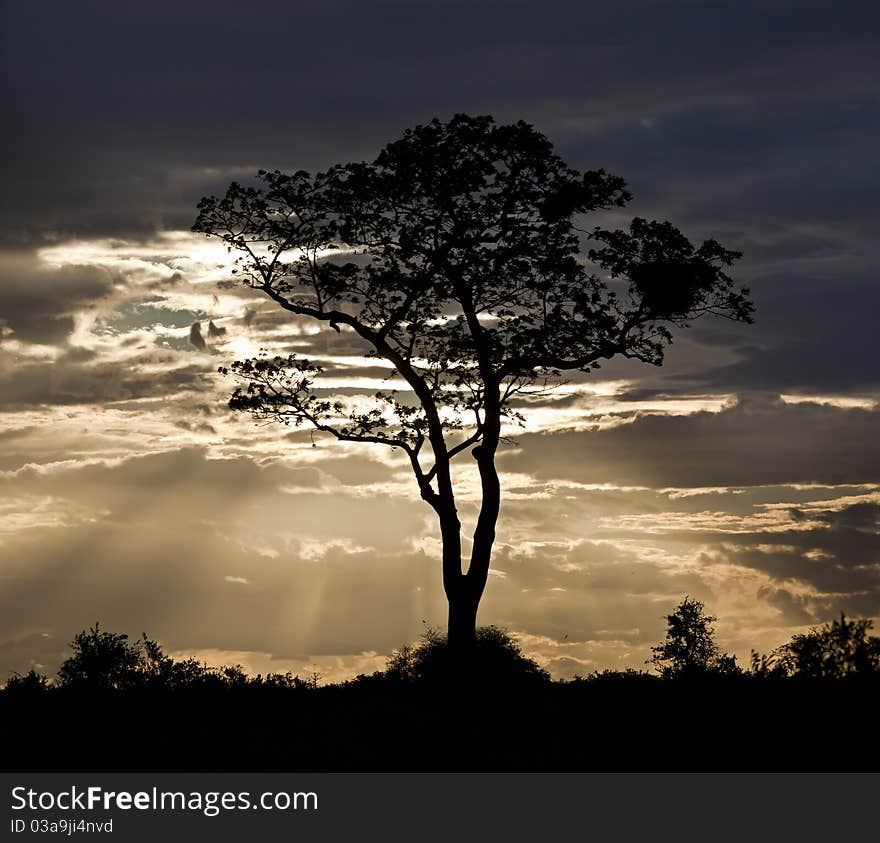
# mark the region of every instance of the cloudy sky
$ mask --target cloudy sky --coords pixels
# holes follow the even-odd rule
[[[877,362],[880,97],[880,6],[865,2],[503,2],[201,2],[132,4],[84,2],[3,4],[0,268],[0,676],[34,666],[53,673],[74,633],[98,620],[108,629],[155,636],[172,652],[265,670],[317,671],[330,680],[378,668],[392,649],[446,619],[434,525],[405,465],[367,446],[348,446],[232,415],[225,406],[232,385],[216,368],[264,348],[295,350],[325,364],[327,394],[374,392],[386,376],[349,335],[319,332],[232,283],[225,250],[189,232],[199,198],[261,168],[312,169],[370,157],[408,126],[462,112],[533,122],[574,168],[606,168],[628,179],[634,215],[671,219],[694,239],[712,236],[745,253],[736,276],[754,289],[756,325],[703,324],[677,339],[662,370],[615,363],[530,405],[528,425],[500,455],[505,493],[496,559],[479,618],[518,632],[525,649],[561,677],[605,667],[642,666],[664,630],[664,616],[687,594],[701,599],[718,618],[719,643],[744,659],[838,613],[880,616],[880,367]],[[464,517],[473,514],[473,478],[464,473],[459,484]]]

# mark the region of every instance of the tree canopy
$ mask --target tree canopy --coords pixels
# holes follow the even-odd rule
[[[387,360],[403,382],[401,389],[379,391],[369,408],[332,399],[320,391],[320,365],[297,355],[259,357],[234,363],[229,370],[242,380],[229,406],[294,425],[307,424],[338,439],[398,448],[407,454],[422,497],[437,512],[443,543],[443,585],[450,602],[450,644],[463,636],[474,641],[476,608],[485,585],[501,497],[495,458],[505,422],[523,421],[515,397],[531,387],[555,383],[568,372],[591,372],[616,355],[660,366],[673,329],[707,315],[750,322],[753,309],[746,289],[738,289],[726,270],[740,255],[711,239],[695,246],[671,223],[635,218],[624,230],[586,224],[587,215],[619,209],[631,198],[622,179],[600,169],[580,172],[563,163],[546,137],[525,122],[497,125],[490,117],[457,115],[447,123],[436,120],[409,130],[382,150],[375,161],[340,164],[316,174],[260,170],[256,187],[232,183],[223,197],[204,197],[193,229],[222,239],[237,256],[237,277],[289,312],[359,336],[368,355]],[[451,469],[452,460],[470,449],[480,471],[482,498],[466,572],[462,570],[462,543]]]

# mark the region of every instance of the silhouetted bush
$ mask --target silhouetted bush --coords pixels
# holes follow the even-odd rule
[[[445,634],[435,629],[427,630],[418,644],[405,646],[396,651],[389,660],[384,676],[395,681],[447,684],[453,686],[462,684],[487,686],[529,682],[550,682],[550,675],[533,660],[524,656],[517,641],[508,631],[495,626],[477,627],[475,648],[468,658],[452,651]]]
[[[585,676],[575,675],[570,682],[574,684],[585,683],[607,683],[626,682],[630,683],[641,682],[657,682],[659,677],[650,673],[629,668],[621,671],[607,668],[594,671]]]
[[[50,685],[49,677],[32,669],[25,674],[13,673],[8,679],[4,689],[7,694],[14,695],[20,695],[24,696],[43,693],[49,689]]]
[[[753,651],[750,671],[743,671],[732,656],[720,652],[715,640],[714,617],[705,614],[702,602],[686,597],[669,616],[665,640],[652,648],[655,674],[629,668],[622,671],[606,669],[575,677],[566,685],[597,685],[649,683],[665,680],[725,678],[774,679],[815,679],[880,678],[880,637],[868,634],[873,627],[869,619],[838,619],[799,635],[766,656]],[[290,672],[251,676],[239,665],[211,667],[192,658],[177,660],[165,655],[160,645],[145,635],[132,642],[126,634],[104,631],[98,624],[77,634],[71,643],[72,653],[62,664],[55,682],[32,668],[27,674],[12,673],[2,691],[6,697],[32,695],[58,688],[68,694],[80,691],[126,691],[130,690],[219,692],[248,690],[272,694],[317,689],[319,675],[303,678]],[[484,626],[477,629],[476,646],[468,658],[451,651],[444,633],[430,628],[417,643],[398,648],[389,659],[384,670],[333,687],[401,686],[492,687],[528,683],[551,683],[550,673],[524,654],[513,634],[496,626]]]
[[[59,686],[66,689],[95,690],[124,690],[141,689],[164,690],[212,690],[254,688],[279,689],[301,689],[314,687],[315,682],[304,680],[290,673],[249,676],[239,664],[217,667],[205,665],[192,658],[177,660],[165,655],[160,645],[145,635],[132,643],[126,634],[103,631],[96,622],[93,628],[78,633],[71,643],[73,654],[63,662],[59,671]]]
[[[874,624],[868,619],[847,620],[842,612],[840,619],[811,629],[807,633],[795,635],[790,642],[774,650],[769,656],[752,652],[752,672],[756,675],[769,678],[791,677],[817,679],[838,679],[873,676],[880,677],[880,637],[867,634]]]

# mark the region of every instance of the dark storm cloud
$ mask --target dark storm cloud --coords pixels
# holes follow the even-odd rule
[[[617,167],[630,182],[638,202],[654,205],[661,199],[664,211],[689,228],[736,237],[749,246],[747,255],[752,262],[781,257],[803,257],[805,252],[829,254],[843,243],[865,241],[870,236],[876,213],[876,193],[880,176],[864,164],[869,161],[880,124],[880,100],[867,81],[873,70],[867,65],[862,69],[863,83],[850,85],[839,79],[833,85],[814,85],[807,91],[776,92],[784,100],[778,108],[769,107],[770,90],[742,91],[739,80],[731,80],[731,90],[745,95],[745,102],[727,103],[722,96],[688,107],[686,90],[678,107],[665,111],[661,100],[656,118],[648,118],[640,133],[625,125],[613,127],[602,134],[600,148],[607,144],[612,159],[606,166]],[[809,223],[818,225],[813,231],[803,229]],[[805,68],[795,66],[794,73],[803,73]],[[842,238],[841,224],[849,227]],[[778,69],[781,76],[792,70]]]
[[[502,464],[508,469],[532,473],[539,478],[571,479],[579,482],[664,487],[701,487],[801,483],[874,483],[880,481],[880,451],[875,447],[880,416],[878,410],[843,409],[812,404],[785,404],[777,399],[756,397],[719,413],[700,412],[686,417],[643,415],[628,424],[605,430],[522,435],[519,448],[503,453]]]
[[[0,410],[7,411],[49,405],[104,404],[142,398],[166,396],[182,390],[202,391],[209,386],[212,368],[194,365],[180,365],[180,360],[169,353],[157,352],[145,354],[133,359],[95,362],[89,351],[76,349],[54,361],[13,360],[0,349]],[[140,364],[162,364],[162,371],[139,371]]]
[[[807,389],[836,380],[843,391],[878,387],[867,346],[874,301],[878,185],[873,142],[880,128],[877,43],[880,7],[862,2],[799,3],[797,9],[759,2],[660,3],[649,0],[620,4],[489,2],[286,4],[262,1],[246,8],[230,3],[152,4],[136,7],[100,2],[59,6],[49,15],[23,3],[7,9],[4,29],[5,113],[16,130],[0,138],[8,212],[0,222],[1,236],[11,243],[67,234],[146,236],[158,228],[188,228],[199,197],[265,166],[315,168],[374,155],[379,146],[413,123],[461,111],[494,113],[501,120],[526,118],[550,135],[575,167],[605,167],[627,177],[636,196],[634,213],[671,217],[696,237],[713,235],[747,254],[739,276],[753,282],[760,321],[746,334],[714,326],[694,333],[705,344],[740,347],[740,363],[714,367],[711,376],[734,388]]]
[[[758,591],[757,596],[778,610],[781,614],[785,623],[796,626],[816,623],[816,617],[808,608],[811,602],[804,596],[795,594],[784,588],[775,588],[771,586],[763,586]]]
[[[831,510],[813,514],[812,517],[832,527],[859,530],[866,530],[877,533],[880,526],[880,503],[867,501],[850,505],[841,510]],[[811,515],[801,509],[795,509],[790,513],[795,521],[804,521],[809,519]]]
[[[663,124],[662,115],[709,107],[718,108],[717,153],[705,163],[713,170],[774,165],[781,147],[798,136],[802,126],[784,124],[787,105],[843,99],[859,103],[871,87],[876,66],[872,38],[878,22],[878,10],[863,3],[837,4],[832,17],[824,3],[801,3],[796,13],[757,2],[659,3],[644,0],[626,4],[488,2],[296,4],[258,2],[248,7],[225,3],[152,4],[136,8],[103,2],[54,7],[51,17],[25,3],[6,10],[4,33],[5,76],[12,80],[5,109],[17,131],[4,136],[7,183],[15,196],[6,236],[39,236],[44,229],[89,232],[132,232],[189,224],[195,199],[203,192],[219,189],[231,178],[257,166],[323,166],[338,158],[362,158],[409,123],[462,110],[492,112],[505,119],[524,117],[554,128],[577,165],[618,166],[649,186],[663,169],[689,160],[688,146],[699,146],[704,124]],[[752,128],[770,117],[782,127],[761,133]],[[613,133],[622,122],[630,124],[623,146]],[[572,130],[589,130],[589,145],[571,137]],[[700,188],[692,177],[682,193]]]
[[[870,616],[880,614],[880,505],[873,502],[851,504],[839,510],[818,511],[809,515],[796,509],[792,514],[796,525],[808,518],[819,521],[821,526],[806,525],[802,528],[757,535],[739,535],[727,540],[729,561],[764,571],[780,583],[793,582],[808,585],[819,592],[815,595],[793,597],[784,589],[768,589],[759,595],[791,617],[799,605],[804,612],[808,606],[813,618],[825,620],[843,610],[851,614]]]
[[[880,310],[880,288],[875,271],[853,268],[851,259],[839,270],[829,267],[829,261],[816,258],[813,266],[798,267],[796,275],[769,274],[756,288],[760,316],[757,330],[750,328],[733,335],[728,329],[722,336],[739,358],[736,362],[706,367],[702,372],[670,376],[666,383],[721,390],[766,389],[792,393],[869,393],[880,389],[880,370],[876,362],[876,315]],[[695,340],[710,342],[715,325],[705,324],[697,328]]]
[[[705,562],[719,561],[759,571],[773,581],[772,585],[761,586],[756,595],[781,612],[787,623],[796,624],[826,620],[843,610],[849,614],[871,616],[880,614],[880,505],[875,501],[861,501],[833,509],[794,508],[789,511],[788,526],[784,522],[767,529],[730,531],[713,529],[653,531],[650,527],[631,531],[616,530],[617,538],[685,547],[689,544],[713,548]],[[711,525],[712,513],[707,513],[707,523]]]
[[[791,513],[795,524],[810,518],[820,521],[820,526],[805,525],[802,529],[795,528],[768,536],[740,536],[735,539],[736,543],[761,542],[795,548],[803,552],[818,551],[817,561],[833,559],[835,573],[845,570],[856,572],[859,577],[866,576],[880,587],[880,504],[873,501],[849,505],[840,510],[830,510],[809,514],[796,509]]]
[[[35,253],[21,251],[13,252],[0,252],[0,325],[11,329],[14,338],[27,343],[50,344],[64,344],[74,328],[74,314],[78,309],[90,307],[113,290],[113,281],[109,272],[102,267],[69,265],[58,268],[40,265]]]

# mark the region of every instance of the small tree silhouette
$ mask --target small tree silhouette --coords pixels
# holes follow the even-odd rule
[[[72,685],[106,689],[117,689],[134,685],[147,668],[143,642],[130,643],[126,634],[108,632],[100,629],[99,622],[93,628],[77,633],[70,645],[74,652],[61,665],[58,674],[62,685]]]
[[[191,687],[208,683],[233,685],[248,680],[240,667],[210,668],[193,659],[175,660],[165,655],[160,645],[143,634],[140,639],[131,642],[127,634],[104,631],[97,622],[93,628],[79,632],[70,643],[74,653],[63,662],[58,672],[61,685],[103,689],[125,689],[137,687],[174,688]]]
[[[686,597],[667,618],[667,630],[665,642],[651,648],[654,655],[650,661],[663,679],[703,677],[709,675],[734,675],[741,672],[736,664],[735,657],[720,653],[715,640],[714,625],[716,618],[705,614],[703,602]]]

